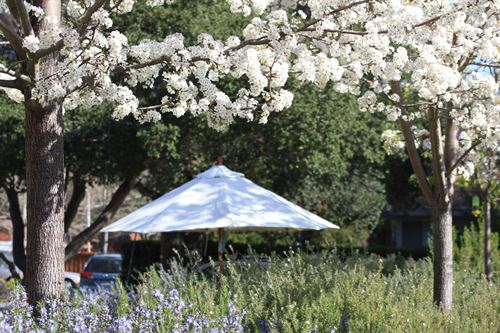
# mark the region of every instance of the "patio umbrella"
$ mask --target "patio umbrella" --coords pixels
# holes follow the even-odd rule
[[[219,257],[221,256],[225,243],[224,230],[318,230],[339,227],[302,208],[245,178],[243,174],[233,171],[222,165],[216,165],[199,174],[192,180],[160,197],[103,229],[102,232],[116,232],[155,233],[183,231],[200,231],[219,230]]]

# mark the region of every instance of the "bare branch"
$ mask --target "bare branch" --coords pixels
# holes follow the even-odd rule
[[[0,87],[17,89],[22,91],[25,86],[25,83],[21,80],[16,78],[15,80],[0,80]]]
[[[472,62],[468,64],[471,65],[473,65],[481,67],[498,68],[500,68],[500,64],[498,63],[492,63],[476,62]]]
[[[86,189],[85,182],[81,179],[76,176],[73,180],[73,189],[72,194],[65,211],[64,222],[64,229],[65,233],[67,233],[73,222],[76,216],[81,203],[85,196]]]
[[[26,82],[27,84],[31,83],[31,79],[27,76],[15,71],[11,69],[5,68],[1,65],[0,66],[0,73],[6,74],[21,80]]]
[[[62,39],[60,40],[48,48],[40,49],[32,55],[32,59],[36,60],[48,55],[61,49],[64,45],[64,41]]]
[[[446,170],[450,169],[452,165],[456,162],[458,149],[459,149],[459,143],[458,138],[459,132],[459,128],[454,120],[451,116],[449,110],[452,107],[450,102],[446,111],[445,109],[446,115],[446,128],[444,148],[444,159]]]
[[[433,108],[429,108],[428,113],[429,124],[431,145],[432,161],[434,183],[435,187],[439,194],[439,197],[441,200],[445,198],[446,186],[446,176],[445,174],[446,170],[444,158],[444,150],[443,145],[441,139],[441,125],[438,111]]]

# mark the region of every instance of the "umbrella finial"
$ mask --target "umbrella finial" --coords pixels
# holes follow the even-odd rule
[[[224,157],[221,156],[217,157],[215,165],[219,166],[222,165],[223,165],[223,158]]]

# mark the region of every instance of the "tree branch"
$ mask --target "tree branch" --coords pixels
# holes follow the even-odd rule
[[[415,139],[409,122],[400,117],[399,122],[401,131],[405,140],[405,144],[411,164],[417,178],[419,186],[421,189],[424,196],[430,205],[433,201],[433,192],[431,187],[429,183],[419,154],[417,149],[415,145]],[[392,91],[400,97],[400,101],[395,104],[401,109],[399,110],[405,111],[401,88],[399,82],[391,81],[391,87]]]
[[[457,158],[457,154],[459,147],[458,137],[458,133],[459,129],[456,123],[450,115],[449,111],[446,111],[446,128],[444,150],[444,159],[446,170],[450,170],[451,166],[455,164]],[[446,171],[446,177],[448,174]]]
[[[440,201],[445,198],[446,188],[446,177],[445,173],[446,169],[445,165],[443,145],[441,139],[441,125],[438,111],[432,108],[429,108],[428,113],[429,124],[431,144],[432,161],[434,184],[435,188],[438,192]]]
[[[86,187],[84,182],[79,177],[73,178],[73,189],[71,197],[67,207],[65,211],[64,222],[64,232],[67,233],[78,212],[78,209],[85,196]]]
[[[60,40],[48,48],[40,49],[32,55],[32,59],[36,61],[37,60],[42,58],[48,55],[61,49],[64,45],[64,41],[62,39]]]
[[[82,35],[85,31],[87,29],[88,25],[90,22],[93,14],[102,7],[110,0],[98,0],[90,7],[89,7],[82,17],[78,23],[79,28],[78,29],[79,34]]]
[[[472,62],[468,64],[482,67],[499,68],[500,68],[500,64],[496,63],[492,63],[476,62]]]
[[[21,25],[24,35],[27,36],[33,33],[33,28],[31,25],[29,15],[23,0],[14,0],[15,2],[16,9],[17,9]]]
[[[22,39],[18,34],[15,29],[9,22],[12,18],[11,16],[4,14],[0,14],[0,30],[6,39],[9,41],[10,45],[14,50],[18,56],[18,57],[22,59],[26,59],[26,53],[22,46]]]
[[[0,252],[0,259],[4,261],[7,265],[9,270],[12,277],[16,279],[20,279],[20,277],[16,269],[16,265],[12,262],[6,258],[5,254],[2,252]]]
[[[357,1],[334,9],[324,16],[330,16],[340,12],[351,8],[359,5],[371,2],[373,0],[360,0],[362,1]],[[299,29],[298,30],[297,32],[305,31],[308,28],[318,23],[323,20],[322,17],[321,19],[317,19],[310,22],[309,22]]]
[[[65,248],[65,258],[68,259],[75,255],[80,249],[83,244],[97,235],[101,229],[111,223],[114,216],[128,195],[135,186],[141,173],[137,173],[124,181],[114,193],[110,201],[106,207],[90,226],[77,235]]]
[[[467,155],[481,143],[481,141],[476,141],[459,157],[451,167],[447,169],[446,174],[447,177],[452,174],[452,173],[457,167],[467,156]]]
[[[92,6],[87,9],[78,23],[78,28],[77,30],[81,37],[84,35],[94,13],[106,4],[110,0],[97,0]],[[64,41],[65,40],[61,39],[51,46],[47,48],[38,50],[37,52],[32,55],[33,59],[39,59],[52,53],[60,50],[64,45]]]
[[[15,71],[11,69],[6,68],[1,65],[0,66],[0,73],[3,73],[21,80],[25,82],[26,84],[30,84],[31,83],[31,79],[27,76]]]
[[[11,187],[5,186],[4,189],[7,195],[8,200],[9,204],[9,209],[10,217],[13,229],[13,255],[14,261],[16,265],[21,271],[25,272],[26,268],[26,257],[24,245],[25,238],[24,233],[24,223],[19,203],[18,193],[15,189]]]
[[[226,55],[230,52],[239,50],[247,46],[252,46],[265,45],[270,43],[272,41],[270,39],[263,37],[258,37],[260,38],[251,39],[244,41],[237,45],[226,49],[224,52]],[[145,63],[141,63],[132,65],[121,69],[125,70],[130,69],[139,69],[154,65],[159,64],[169,59],[163,57],[159,57],[159,58],[151,60]],[[359,5],[373,1],[374,0],[360,0],[334,9],[327,14],[327,16],[333,15],[344,10],[346,10]],[[311,26],[321,21],[323,19],[318,19],[310,22],[293,32],[297,33],[299,32],[306,31]],[[191,59],[192,62],[206,60],[206,58],[196,57]]]
[[[19,79],[14,79],[16,80],[0,80],[0,87],[16,89],[22,91],[25,86],[25,82]]]

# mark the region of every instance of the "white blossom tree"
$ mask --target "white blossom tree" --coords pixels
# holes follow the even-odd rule
[[[451,207],[455,175],[471,151],[482,144],[497,150],[499,107],[493,99],[498,92],[498,82],[477,68],[499,66],[499,1],[473,0],[450,1],[404,0],[228,0],[231,11],[254,16],[240,36],[221,41],[208,34],[200,34],[197,45],[185,45],[181,34],[174,34],[130,45],[123,34],[113,29],[112,15],[131,15],[135,0],[0,0],[0,29],[4,45],[13,50],[15,59],[0,69],[8,77],[0,81],[0,86],[21,91],[26,108],[28,215],[28,269],[26,283],[30,303],[60,294],[63,278],[63,111],[93,106],[107,100],[116,104],[114,116],[120,119],[131,113],[141,122],[158,120],[165,111],[181,116],[187,112],[205,115],[211,127],[219,129],[231,123],[235,116],[264,123],[271,112],[278,112],[292,105],[293,94],[283,88],[291,75],[302,81],[312,81],[322,88],[330,81],[338,92],[357,94],[364,93],[358,100],[363,111],[384,112],[399,129],[387,134],[396,145],[401,134],[422,192],[432,207],[434,259],[434,300],[444,308],[450,308],[452,301],[452,256]],[[162,83],[166,88],[160,105],[141,105],[133,89],[137,86],[150,87]],[[218,89],[219,80],[226,77],[239,78],[243,83],[236,97]],[[417,148],[420,143],[432,153],[432,181],[426,173]],[[172,0],[145,0],[150,7],[168,5]]]

